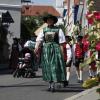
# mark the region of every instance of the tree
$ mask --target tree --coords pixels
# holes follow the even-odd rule
[[[35,32],[36,29],[40,27],[43,23],[42,18],[42,16],[22,16],[21,21],[21,38],[26,39],[24,40],[30,39],[30,38],[35,36],[34,32]]]

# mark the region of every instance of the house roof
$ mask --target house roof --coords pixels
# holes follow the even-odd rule
[[[53,14],[55,16],[59,16],[57,17],[61,16],[57,10],[52,6],[48,6],[36,5],[23,5],[22,8],[22,15],[25,16],[35,16],[42,15],[46,13]]]

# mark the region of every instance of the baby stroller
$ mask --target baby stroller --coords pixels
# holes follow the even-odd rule
[[[24,58],[23,56],[19,58],[19,60],[17,68],[14,72],[13,75],[13,77],[25,77],[26,78],[35,77],[36,73],[35,75],[35,72],[32,67],[32,56],[30,50],[28,52],[28,48],[24,48],[24,50],[22,50],[22,56],[24,53]],[[23,51],[24,51],[24,52],[23,53]],[[25,51],[26,51],[26,52],[25,53]]]
[[[13,73],[13,77],[22,77],[20,76],[24,77],[24,69],[22,67],[24,63],[24,58],[19,58],[18,60],[18,64],[16,69]]]

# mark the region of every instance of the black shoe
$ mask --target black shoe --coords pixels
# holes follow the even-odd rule
[[[90,76],[89,76],[90,79],[94,77]]]
[[[49,86],[48,91],[51,91],[51,87],[50,88]]]
[[[81,85],[83,82],[83,80],[80,80]]]
[[[63,86],[64,87],[68,86],[69,82],[68,81],[64,81]]]
[[[51,92],[55,92],[55,88],[53,86],[51,89]]]
[[[78,80],[78,83],[83,83],[83,80]]]

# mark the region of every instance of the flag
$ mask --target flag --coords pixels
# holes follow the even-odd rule
[[[64,9],[63,12],[63,17],[65,17],[67,12],[67,9]]]

